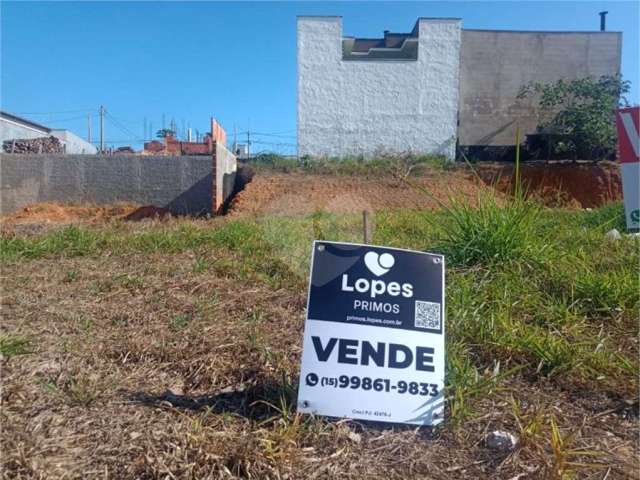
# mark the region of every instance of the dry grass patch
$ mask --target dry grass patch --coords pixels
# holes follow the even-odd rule
[[[287,258],[284,252],[304,251],[309,230],[328,238],[352,231],[352,219],[316,215],[311,218],[275,220],[270,229],[283,232],[277,242],[265,240],[263,223],[176,220],[55,231],[40,237],[16,234],[5,242],[0,338],[2,370],[2,465],[5,478],[570,478],[638,478],[638,416],[630,391],[637,388],[637,326],[631,272],[623,260],[633,254],[633,245],[609,247],[588,233],[574,243],[565,242],[566,265],[538,259],[545,268],[503,262],[451,268],[448,280],[449,421],[442,428],[428,429],[299,416],[294,409],[306,295],[304,258]],[[421,212],[396,212],[377,216],[376,242],[423,249],[434,243],[434,231]],[[505,429],[520,437],[516,450],[498,453],[483,444],[486,432]],[[625,281],[610,285],[605,272],[613,272]],[[597,264],[571,262],[580,256],[596,258]],[[565,236],[583,235],[579,222]],[[607,260],[596,254],[606,248],[614,253]]]

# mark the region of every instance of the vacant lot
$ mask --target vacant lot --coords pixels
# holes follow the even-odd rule
[[[462,197],[474,202],[479,191],[486,188],[485,184],[479,185],[471,171],[460,168],[454,171],[431,170],[423,175],[410,177],[411,186],[401,179],[392,176],[382,177],[378,175],[373,177],[300,172],[258,174],[233,201],[229,213],[234,216],[294,215],[309,214],[319,211],[329,211],[335,213],[358,213],[365,209],[373,211],[404,208],[419,209],[429,209],[438,208],[441,202],[448,203],[449,196],[455,194],[458,198]]]
[[[2,465],[4,478],[523,478],[638,478],[638,469],[638,239],[607,240],[605,232],[621,225],[621,205],[613,204],[592,211],[548,209],[523,201],[506,202],[482,195],[472,207],[457,203],[435,210],[377,208],[373,243],[446,253],[448,261],[447,286],[447,423],[435,429],[402,427],[296,415],[295,404],[311,239],[358,241],[361,237],[360,214],[301,211],[299,215],[232,215],[224,219],[94,223],[33,230],[6,230],[2,238],[2,317],[0,340],[2,358]],[[506,430],[520,438],[513,451],[494,451],[483,442],[487,431]]]

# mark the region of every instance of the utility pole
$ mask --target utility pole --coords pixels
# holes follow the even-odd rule
[[[237,145],[237,129],[234,123],[234,133],[233,148],[232,146],[233,150],[232,154],[237,155],[238,148]]]
[[[250,136],[250,119],[249,117],[247,124],[247,161],[250,160]]]
[[[100,118],[100,153],[104,153],[104,115],[105,111],[104,106],[101,105],[100,108],[99,112]]]
[[[147,132],[148,134],[147,127],[147,117],[144,117],[143,130],[144,130],[143,137],[143,138],[145,141],[148,140]]]
[[[88,143],[91,143],[92,141],[92,136],[91,127],[92,127],[91,123],[92,117],[92,113],[88,113],[88,119],[87,117],[88,123],[88,130],[87,139]]]

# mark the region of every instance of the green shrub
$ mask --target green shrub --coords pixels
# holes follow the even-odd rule
[[[562,140],[550,142],[555,154],[565,155],[572,158],[591,159],[600,159],[615,155],[617,137],[614,111],[617,106],[627,104],[624,95],[629,92],[630,84],[619,76],[602,76],[598,80],[590,77],[574,79],[569,81],[561,79],[552,83],[533,82],[521,88],[519,98],[530,96],[537,97],[542,119],[538,126],[538,132],[559,136]]]

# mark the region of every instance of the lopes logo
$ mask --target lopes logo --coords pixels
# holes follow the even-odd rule
[[[379,256],[376,252],[370,251],[365,254],[364,259],[365,264],[369,270],[377,276],[380,276],[388,272],[394,264],[395,260],[393,256],[388,253],[384,253]]]
[[[413,285],[409,283],[400,284],[397,282],[391,282],[387,283],[379,279],[370,280],[363,278],[359,278],[351,285],[348,274],[343,274],[341,290],[347,292],[370,293],[371,298],[375,298],[377,295],[386,294],[393,296],[401,295],[404,297],[409,298],[413,296]],[[364,257],[364,262],[367,268],[376,276],[381,276],[389,272],[395,263],[394,257],[388,253],[379,254],[373,251],[368,251]]]

